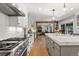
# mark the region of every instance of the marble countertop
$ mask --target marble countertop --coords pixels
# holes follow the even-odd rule
[[[54,41],[61,46],[66,45],[79,45],[79,36],[69,35],[63,35],[51,33],[46,34],[48,33],[45,34]]]

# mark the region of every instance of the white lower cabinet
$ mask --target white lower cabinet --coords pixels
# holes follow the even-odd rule
[[[55,42],[54,45],[54,56],[60,56],[60,48]]]
[[[29,38],[29,42],[27,51],[27,55],[29,55],[33,45],[34,41],[34,34],[33,32]]]
[[[46,41],[46,45],[48,50],[48,52],[50,56],[54,55],[54,44],[53,46],[54,43],[51,39],[47,37]]]
[[[46,41],[47,46],[49,55],[52,56],[60,56],[61,55],[60,52],[60,46],[55,42],[51,39],[49,38],[47,38]]]
[[[52,56],[54,55],[54,51],[53,47],[50,47],[49,50],[49,55]]]
[[[49,55],[52,56],[79,56],[79,45],[60,45],[62,46],[59,45],[51,39],[50,38],[46,38],[46,43],[48,50]]]
[[[46,39],[47,42],[46,42],[48,50],[49,55],[52,56],[60,56],[60,47],[54,42],[52,42],[54,41],[50,39]]]

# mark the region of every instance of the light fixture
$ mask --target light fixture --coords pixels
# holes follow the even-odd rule
[[[66,4],[64,2],[64,6],[63,11],[64,11],[68,10],[66,8]]]
[[[70,5],[70,10],[72,11],[74,9],[71,3]]]
[[[54,13],[55,9],[51,10],[53,11],[53,15],[52,19],[55,20],[55,17]]]
[[[16,4],[14,3],[11,4],[14,6],[16,6]]]
[[[42,8],[38,8],[40,12],[42,9]]]
[[[73,10],[75,8],[70,8],[70,10]]]
[[[21,8],[17,8],[21,11],[23,10]]]

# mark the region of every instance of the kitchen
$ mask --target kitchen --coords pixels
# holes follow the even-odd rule
[[[78,40],[79,36],[79,7],[77,9],[76,6],[79,6],[79,4],[79,3],[0,3],[0,56],[79,56],[79,38]]]
[[[19,5],[17,5],[14,3],[15,4],[9,3],[0,3],[0,56],[27,56],[27,50],[30,50],[31,46],[33,42],[34,37],[34,33],[29,33],[31,34],[27,35],[28,26],[27,25],[27,12],[25,11],[26,9],[25,10],[21,4],[19,8]],[[23,11],[21,11],[21,8],[23,8]],[[30,41],[30,45],[29,43]]]

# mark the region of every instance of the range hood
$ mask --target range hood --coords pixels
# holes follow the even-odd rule
[[[0,11],[5,14],[9,16],[25,16],[25,14],[17,8],[10,3],[0,3]]]

